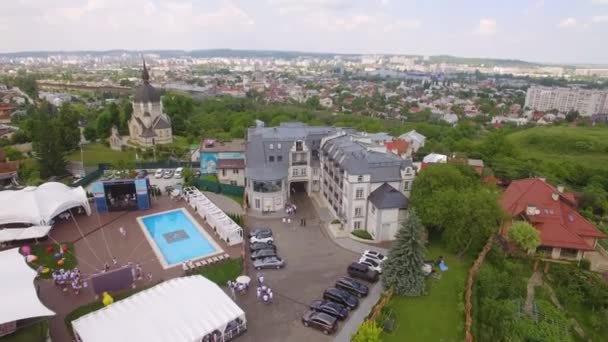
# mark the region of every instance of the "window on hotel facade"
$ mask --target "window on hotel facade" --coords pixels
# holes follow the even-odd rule
[[[294,176],[294,177],[298,176],[298,170],[299,169],[295,168],[292,170],[292,176]]]
[[[361,188],[360,188],[356,189],[356,191],[355,198],[358,199],[363,199],[363,189]]]
[[[272,150],[274,149],[274,145],[272,144],[273,143],[269,144],[269,149]]]
[[[358,182],[362,182],[363,180],[363,176],[361,175],[359,175],[357,179]]]
[[[277,143],[277,149],[280,150],[282,148],[281,143]]]
[[[277,180],[275,181],[253,181],[253,190],[256,192],[260,192],[264,193],[275,192],[281,191],[282,187],[282,182],[281,180]]]
[[[269,162],[274,162],[274,156],[269,156]]]
[[[360,230],[361,228],[361,221],[356,221],[352,224],[354,225],[354,229],[356,230]]]
[[[303,142],[301,141],[297,141],[296,144],[296,151],[302,151],[303,149]]]
[[[362,216],[362,209],[361,207],[357,207],[356,206],[354,215],[357,216]]]
[[[404,191],[408,191],[409,189],[410,183],[409,181],[405,181],[404,184]]]
[[[255,199],[254,202],[254,207],[257,209],[259,209],[261,205],[260,204],[260,199]]]
[[[281,155],[277,156],[277,162],[282,162],[283,159]]]
[[[374,214],[375,214],[375,209],[376,209],[374,205],[372,205],[371,208],[371,213]]]

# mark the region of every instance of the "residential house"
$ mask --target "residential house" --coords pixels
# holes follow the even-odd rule
[[[399,139],[402,139],[409,143],[411,147],[412,152],[416,152],[422,147],[424,147],[426,139],[426,137],[415,130],[413,130],[399,136]]]
[[[554,187],[542,178],[529,178],[511,182],[501,198],[501,205],[505,212],[515,221],[526,221],[535,227],[540,234],[541,244],[535,251],[549,258],[579,260],[584,257],[587,252],[594,251],[598,240],[608,237],[575,210],[576,202],[573,193],[565,192],[563,186]],[[510,225],[506,224],[501,232],[507,236]]]
[[[218,174],[218,165],[221,160],[245,160],[245,140],[241,139],[234,139],[228,142],[221,142],[211,139],[202,139],[200,146],[200,170],[202,174]],[[225,162],[223,166],[230,164],[230,162]],[[231,179],[227,179],[227,183],[230,184]]]
[[[18,166],[19,166],[18,162],[8,161],[5,154],[4,150],[0,146],[0,187],[6,186],[16,182],[18,174]]]
[[[11,113],[13,109],[13,107],[9,105],[5,104],[0,104],[0,123],[10,123],[11,119]]]
[[[220,183],[233,185],[238,186],[245,186],[245,159],[218,159],[217,166],[217,176]]]
[[[325,108],[331,108],[333,104],[333,100],[329,97],[324,97],[320,99],[319,102],[320,105]]]

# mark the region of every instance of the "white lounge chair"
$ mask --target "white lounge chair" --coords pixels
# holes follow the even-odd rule
[[[225,259],[229,259],[230,258],[229,254],[226,253],[224,254],[223,255]]]
[[[203,267],[208,265],[208,262],[206,260],[202,260],[201,263],[203,266]]]
[[[224,256],[223,255],[219,255],[218,257],[217,255],[218,261],[222,261],[224,258]]]
[[[201,263],[202,262],[196,261],[195,264],[197,268],[199,268],[203,266]]]
[[[190,269],[187,263],[185,262],[183,263],[182,264],[182,268],[184,272],[186,272]]]
[[[212,260],[214,263],[219,261],[218,257],[213,257]]]

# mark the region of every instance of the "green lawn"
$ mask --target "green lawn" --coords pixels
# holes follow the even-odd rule
[[[387,306],[394,312],[396,320],[395,329],[391,334],[386,334],[383,338],[384,342],[423,341],[430,341],[459,342],[464,340],[464,295],[467,273],[470,262],[460,259],[440,246],[432,245],[428,247],[427,259],[437,259],[441,254],[450,270],[444,272],[440,272],[443,277],[439,280],[429,278],[427,285],[428,296],[411,298],[394,296]]]
[[[20,329],[16,332],[10,335],[0,338],[0,342],[45,342],[48,332],[48,321],[43,321]]]
[[[96,166],[100,163],[115,163],[119,161],[126,161],[135,162],[135,151],[131,150],[123,151],[115,151],[100,143],[86,145],[83,149],[83,154],[85,166]],[[68,160],[77,161],[81,161],[81,154],[80,150],[77,150],[68,156]]]
[[[204,267],[201,271],[195,272],[205,277],[214,282],[220,286],[225,286],[229,279],[233,281],[242,274],[242,259],[230,259],[217,264],[212,265]]]
[[[542,163],[551,162],[557,163],[562,162],[570,162],[593,168],[608,168],[608,128],[600,126],[596,127],[547,126],[549,127],[537,127],[515,132],[507,136],[507,139],[514,144],[519,155],[529,158],[540,159]]]
[[[59,247],[55,244],[34,245],[30,246],[32,250],[32,254],[38,256],[38,260],[33,263],[29,263],[31,268],[36,269],[40,266],[47,267],[52,270],[44,274],[40,274],[40,277],[45,278],[51,278],[52,271],[63,268],[64,269],[72,269],[77,266],[77,260],[75,256],[75,252],[74,247],[72,243],[65,243],[68,247],[68,252],[64,253],[64,263],[61,267],[57,265],[57,261],[53,255],[59,251]],[[47,253],[45,249],[49,246],[53,246],[53,253]]]

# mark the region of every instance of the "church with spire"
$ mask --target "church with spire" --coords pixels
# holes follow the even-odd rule
[[[149,147],[158,144],[171,144],[173,140],[171,121],[168,115],[164,113],[161,98],[159,93],[150,83],[150,76],[144,60],[142,75],[142,83],[136,88],[132,102],[133,112],[128,125],[129,131],[130,141],[135,144],[145,147]]]

